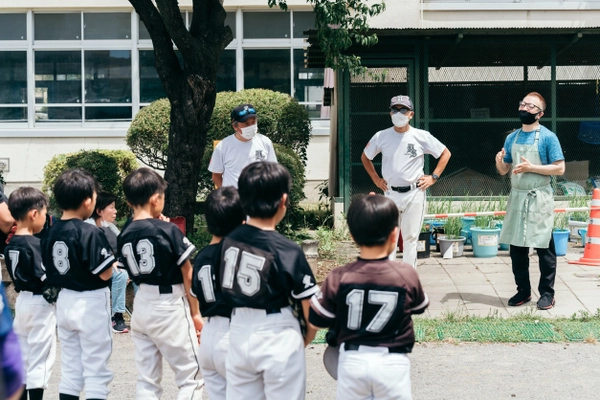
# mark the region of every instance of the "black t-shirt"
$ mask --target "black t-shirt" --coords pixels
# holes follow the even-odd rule
[[[29,291],[40,295],[43,288],[46,277],[46,273],[42,264],[41,248],[40,239],[36,237],[27,235],[14,235],[4,251],[5,261],[6,259],[9,274],[14,283],[16,292],[25,291]]]
[[[192,294],[198,299],[200,308],[201,315],[205,317],[220,316],[229,318],[231,315],[231,308],[223,299],[219,286],[215,283],[219,281],[217,271],[214,266],[218,264],[218,258],[221,253],[221,243],[209,245],[201,250],[196,257],[194,265],[194,270],[192,282]]]
[[[233,307],[246,307],[260,309],[275,309],[289,306],[289,295],[298,300],[309,298],[318,290],[313,274],[302,250],[298,245],[277,232],[273,231],[265,231],[249,225],[241,225],[223,240],[223,245],[220,260],[220,284],[224,298]]]
[[[321,292],[312,298],[309,319],[310,323],[319,327],[334,327],[339,343],[346,342],[362,345],[403,348],[405,352],[411,352],[415,339],[411,315],[423,313],[429,304],[428,298],[423,290],[415,270],[410,264],[391,261],[387,258],[376,260],[361,259],[332,271],[321,286]]]
[[[174,285],[183,283],[183,276],[180,268],[188,259],[191,253],[195,250],[195,246],[187,239],[175,224],[152,218],[133,221],[125,227],[118,237],[117,243],[119,258],[119,266],[127,269],[132,280],[137,284],[141,283],[158,286]]]
[[[43,264],[46,269],[49,285],[77,291],[84,291],[100,289],[108,286],[110,282],[102,280],[99,275],[112,266],[115,260],[109,244],[103,232],[97,227],[84,222],[79,219],[70,219],[68,220],[58,220],[48,232],[47,236],[42,241],[42,252]]]
[[[7,234],[3,233],[5,232],[0,231],[0,252],[2,252],[3,253],[6,246],[5,242],[7,238]],[[8,201],[8,199],[5,194],[1,191],[0,192],[0,204],[9,202]]]

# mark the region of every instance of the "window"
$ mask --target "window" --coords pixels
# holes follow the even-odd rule
[[[289,94],[291,93],[290,64],[290,50],[244,50],[244,76],[245,88],[264,88]]]
[[[225,50],[221,55],[220,61],[217,72],[217,92],[226,91],[236,91],[236,55],[234,50]]]
[[[153,50],[140,50],[139,54],[140,76],[140,103],[149,103],[158,99],[167,97],[155,67],[155,56]],[[179,51],[175,51],[181,65],[183,65],[183,59]]]
[[[34,17],[35,40],[81,40],[81,13],[61,14],[38,14],[36,13]]]
[[[99,51],[85,51],[85,103],[131,103],[131,52],[124,50],[103,50]]]
[[[26,14],[0,14],[0,40],[27,40],[26,27]]]
[[[89,40],[127,39],[130,39],[131,35],[131,13],[84,13],[84,39]]]
[[[23,121],[27,121],[27,78],[26,74],[27,68],[27,59],[26,52],[22,51],[9,51],[5,52],[0,52],[0,121],[6,122]]]
[[[298,38],[309,37],[303,33],[306,30],[315,29],[315,12],[293,12],[293,37]]]
[[[316,118],[320,117],[321,106],[323,97],[324,70],[315,68],[304,68],[304,50],[300,49],[294,49],[294,97],[302,104],[304,104],[311,118]]]
[[[244,12],[243,17],[243,29],[244,39],[278,38],[290,38],[290,14],[286,12]]]

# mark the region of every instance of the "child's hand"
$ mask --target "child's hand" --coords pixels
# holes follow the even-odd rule
[[[192,318],[196,332],[196,333],[198,340],[199,345],[200,343],[200,338],[201,332],[203,328],[204,323],[200,314],[196,314],[198,315],[193,315]]]
[[[161,220],[166,222],[170,222],[170,218],[161,213],[157,218]]]

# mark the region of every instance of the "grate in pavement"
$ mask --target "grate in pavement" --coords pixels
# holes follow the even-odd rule
[[[443,340],[452,338],[464,341],[485,342],[518,342],[522,341],[537,342],[545,342],[558,341],[562,339],[551,324],[546,322],[522,321],[478,322],[471,322],[444,324],[438,326],[436,330],[438,339]]]

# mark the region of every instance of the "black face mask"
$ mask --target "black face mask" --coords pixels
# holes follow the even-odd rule
[[[528,125],[532,124],[536,122],[536,116],[540,113],[532,114],[524,110],[519,110],[519,117],[522,123],[526,125]]]

